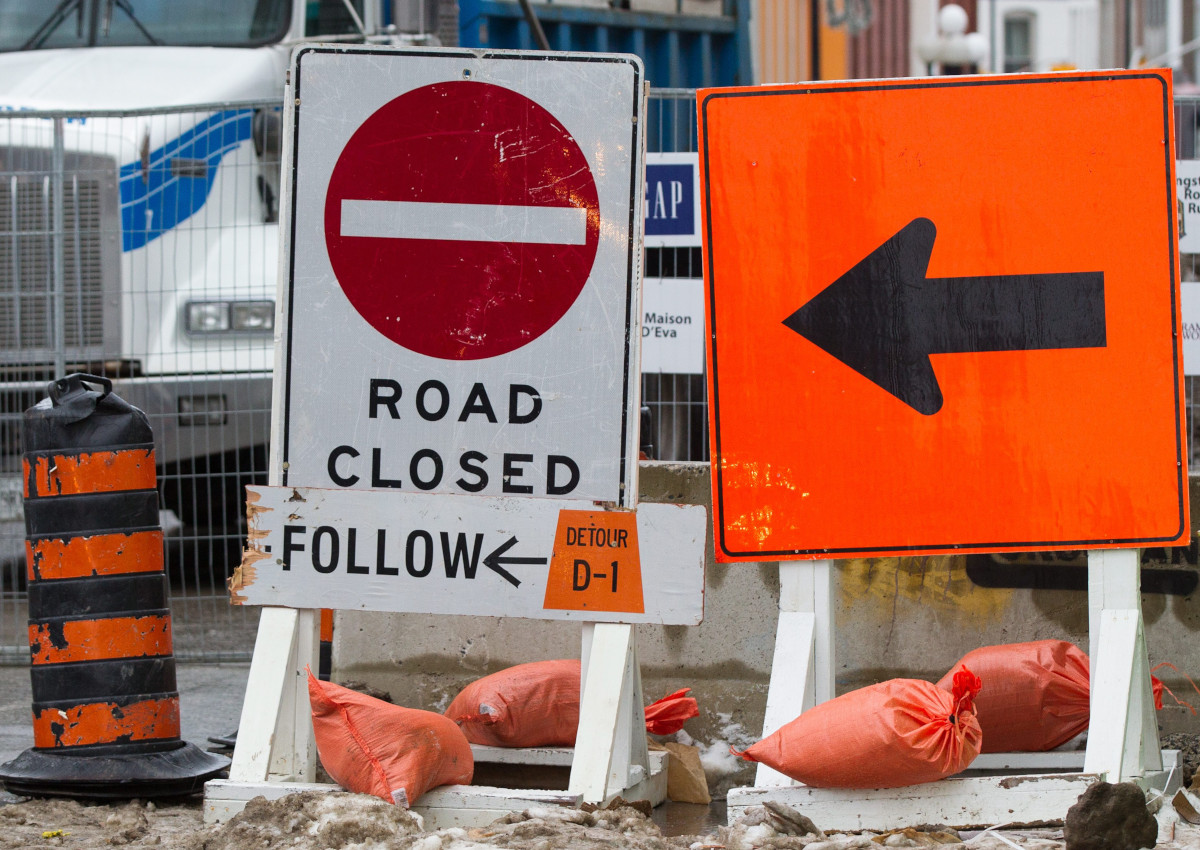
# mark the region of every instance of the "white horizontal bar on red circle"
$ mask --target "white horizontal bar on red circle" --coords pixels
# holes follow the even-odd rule
[[[410,202],[342,199],[340,236],[356,237],[572,245],[585,245],[587,234],[587,209],[582,207],[573,207]]]

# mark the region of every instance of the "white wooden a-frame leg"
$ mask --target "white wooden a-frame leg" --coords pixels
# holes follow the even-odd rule
[[[1088,552],[1090,689],[1091,696],[1090,719],[1084,772],[1104,775],[1110,783],[1141,777],[1146,770],[1162,770],[1162,756],[1153,704],[1148,658],[1141,609],[1139,552],[1135,549],[1122,550],[1093,550]]]
[[[832,588],[835,562],[829,560],[781,562],[779,566],[780,593],[778,625],[764,720],[763,734],[765,738],[809,708],[834,697],[834,614]],[[762,764],[758,764],[754,787],[792,786],[794,781]]]
[[[278,780],[310,782],[315,779],[316,754],[308,695],[306,666],[316,668],[319,651],[319,611],[266,607],[262,609],[230,772],[230,781],[251,782]]]
[[[612,793],[619,793],[634,783],[633,768],[640,767],[642,778],[649,774],[649,755],[645,737],[644,708],[634,626],[619,624],[585,624],[584,629],[580,717],[569,783],[569,793],[582,794],[584,802],[601,803]]]

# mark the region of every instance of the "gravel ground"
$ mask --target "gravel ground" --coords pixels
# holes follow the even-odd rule
[[[753,850],[867,850],[878,847],[932,847],[989,850],[1057,850],[1065,847],[1061,829],[1008,830],[962,833],[943,827],[916,827],[886,833],[828,834],[810,831],[804,819],[781,807],[750,809],[743,820],[705,835],[666,836],[639,810],[625,806],[596,811],[564,809],[533,809],[509,815],[483,828],[425,831],[418,816],[364,794],[303,792],[269,803],[260,797],[227,824],[204,826],[199,799],[174,804],[132,802],[95,805],[66,800],[29,800],[0,805],[0,849],[57,847],[103,850],[114,847],[168,847],[183,850],[402,850],[556,850]],[[1177,819],[1168,805],[1159,812],[1159,850],[1199,850],[1200,828]]]

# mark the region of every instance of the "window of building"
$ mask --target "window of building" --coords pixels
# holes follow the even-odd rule
[[[1034,70],[1033,43],[1034,16],[1029,13],[1006,14],[1003,24],[1004,40],[1003,57],[1004,55],[1003,69],[1005,73],[1010,73]]]

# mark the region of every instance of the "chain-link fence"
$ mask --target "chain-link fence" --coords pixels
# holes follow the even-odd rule
[[[228,605],[225,580],[239,562],[244,530],[242,487],[265,480],[269,426],[274,302],[277,279],[280,103],[274,101],[208,104],[172,109],[74,112],[0,111],[0,661],[28,661],[24,533],[20,474],[20,424],[23,412],[45,396],[45,385],[54,377],[78,371],[113,379],[116,393],[147,413],[156,436],[159,490],[178,659],[212,661],[249,659],[257,611]],[[651,413],[655,457],[684,460],[707,458],[704,375],[647,374],[643,394]],[[649,111],[650,151],[696,151],[694,91],[653,92]],[[700,279],[699,247],[653,249],[645,260],[655,276]]]
[[[167,535],[166,562],[171,586],[176,656],[186,660],[246,660],[252,648],[257,611],[228,605],[224,581],[239,561],[244,529],[242,487],[265,480],[278,238],[279,102],[204,104],[184,109],[77,113],[0,111],[0,661],[28,662],[24,537],[20,483],[20,423],[23,412],[43,397],[47,380],[77,370],[111,378],[116,392],[148,413],[156,435],[161,515]],[[650,409],[650,434],[642,439],[658,460],[708,460],[706,381],[701,354],[697,367],[685,372],[645,369],[642,404]],[[652,154],[696,152],[695,92],[681,89],[652,91],[647,118],[647,149]],[[645,280],[687,282],[690,298],[702,290],[702,251],[698,243],[646,248]],[[1200,160],[1200,98],[1176,100],[1177,156],[1180,161]],[[1197,446],[1200,377],[1185,378],[1189,445]],[[1181,276],[1185,283],[1200,282],[1200,253],[1181,254]],[[1196,562],[1185,550],[1164,551],[1154,559]]]
[[[248,658],[257,612],[228,606],[223,581],[241,557],[243,485],[263,479],[269,424],[277,255],[280,103],[205,104],[185,109],[74,113],[0,111],[0,593],[0,657],[28,661],[24,536],[20,474],[20,424],[23,412],[44,397],[47,380],[74,371],[111,378],[115,392],[147,413],[155,433],[161,520],[167,534],[166,565],[171,587],[177,656],[213,660]]]

